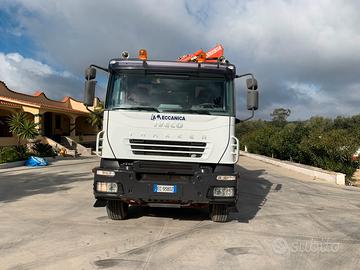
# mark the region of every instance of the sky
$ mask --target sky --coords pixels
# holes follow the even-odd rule
[[[241,1],[237,0],[135,0],[131,1],[57,0],[0,0],[0,80],[5,82],[11,90],[32,94],[37,90],[44,91],[48,97],[56,99],[69,95],[81,100],[83,95],[84,70],[90,63],[106,66],[111,58],[119,57],[122,51],[129,51],[130,55],[136,55],[139,49],[146,48],[150,59],[175,60],[179,56],[201,49],[207,50],[219,43],[225,47],[225,57],[236,66],[238,74],[250,72],[254,73],[259,83],[260,107],[256,114],[257,118],[268,119],[275,108],[283,107],[291,110],[290,120],[302,120],[314,116],[335,117],[339,115],[348,116],[360,113],[360,1],[262,0]],[[236,86],[238,106],[236,115],[240,118],[248,116],[245,106],[245,82],[238,79]],[[104,96],[106,84],[106,74],[98,78],[97,96]]]

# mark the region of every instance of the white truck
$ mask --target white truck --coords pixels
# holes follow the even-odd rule
[[[129,58],[129,54],[124,52],[120,58],[110,60],[108,68],[91,65],[85,72],[85,90],[84,105],[92,106],[95,94],[96,67],[109,73],[109,77],[103,119],[103,130],[98,133],[96,151],[101,158],[99,167],[94,168],[94,193],[96,200],[94,207],[106,207],[109,219],[126,219],[129,205],[157,207],[209,207],[211,219],[216,222],[225,222],[228,218],[228,206],[235,206],[237,199],[237,184],[240,176],[234,167],[239,157],[239,142],[235,135],[235,124],[240,121],[236,118],[236,109],[234,79],[249,76],[246,81],[247,87],[247,108],[252,111],[252,117],[258,106],[257,82],[251,73],[236,75],[235,66],[226,61],[222,56],[214,58],[203,52],[185,56],[176,61],[158,61],[148,60],[146,50],[140,50],[138,58]]]

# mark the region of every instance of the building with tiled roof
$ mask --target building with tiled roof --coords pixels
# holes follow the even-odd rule
[[[0,146],[16,144],[16,138],[9,132],[9,128],[7,122],[9,116],[16,111],[22,111],[27,113],[29,117],[36,123],[40,134],[46,137],[54,139],[63,136],[67,136],[75,140],[80,141],[89,142],[94,140],[97,130],[88,123],[87,119],[90,114],[82,102],[76,100],[71,97],[66,97],[60,101],[49,99],[42,91],[36,91],[34,95],[30,95],[10,90],[4,82],[0,81]]]

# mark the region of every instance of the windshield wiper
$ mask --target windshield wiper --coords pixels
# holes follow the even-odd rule
[[[117,109],[126,110],[138,110],[151,111],[160,112],[157,108],[153,107],[143,106],[136,106],[134,107],[115,107],[111,109],[115,110],[119,110]]]
[[[208,110],[194,109],[186,109],[182,110],[171,110],[171,112],[176,112],[187,113],[202,114],[211,115],[211,114]]]

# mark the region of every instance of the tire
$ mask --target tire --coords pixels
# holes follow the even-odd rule
[[[107,201],[107,203],[106,208],[108,216],[108,217],[113,220],[121,220],[125,219],[128,213],[128,204],[124,202],[117,200],[111,200]]]
[[[228,210],[227,205],[223,204],[211,204],[210,207],[210,217],[213,222],[219,222],[223,223],[228,221]]]

